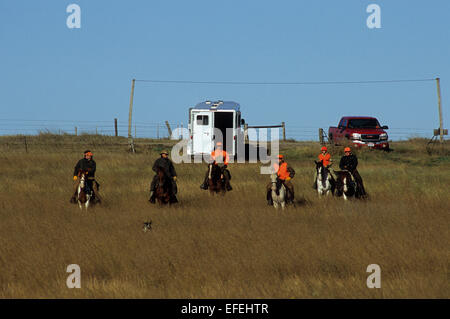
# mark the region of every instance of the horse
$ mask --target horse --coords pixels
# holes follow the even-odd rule
[[[329,195],[330,193],[334,196],[335,187],[335,183],[331,173],[328,168],[323,166],[323,161],[318,161],[320,162],[315,161],[316,167],[317,177],[316,181],[317,187],[317,191],[319,195],[325,195],[323,194]]]
[[[157,178],[158,178],[155,191],[155,196],[158,201],[159,205],[164,205],[170,203],[171,196],[172,190],[172,185],[170,179],[166,175],[162,169],[158,168],[157,173]]]
[[[356,196],[356,186],[352,179],[351,174],[348,170],[343,170],[341,171],[335,171],[336,177],[337,175],[336,188],[336,196],[341,197],[339,196],[343,196],[344,200],[346,200],[351,197]]]
[[[77,192],[77,202],[78,204],[80,209],[83,209],[83,205],[86,210],[87,210],[90,204],[91,200],[93,196],[93,192],[91,188],[88,184],[86,176],[88,172],[81,170],[78,172],[79,182]]]
[[[218,165],[213,164],[215,163],[210,163],[209,166],[209,171],[208,178],[209,188],[208,186],[211,195],[221,192],[223,196],[224,195],[226,191],[225,186],[225,182],[223,178],[223,172],[222,168]]]
[[[286,188],[283,183],[278,177],[277,174],[273,173],[272,175],[271,173],[271,182],[272,186],[271,187],[272,191],[271,194],[274,208],[278,209],[278,206],[281,205],[282,209],[284,209],[286,204]]]

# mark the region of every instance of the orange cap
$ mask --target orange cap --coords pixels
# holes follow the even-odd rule
[[[280,154],[281,155],[278,155],[279,160],[280,159],[283,159],[284,157],[284,156]]]
[[[325,146],[324,145],[321,149],[321,151],[327,151],[327,147]]]
[[[93,156],[93,153],[92,152],[88,152],[84,154],[88,156]]]
[[[345,147],[344,150],[344,152],[351,152],[351,151],[350,147]]]

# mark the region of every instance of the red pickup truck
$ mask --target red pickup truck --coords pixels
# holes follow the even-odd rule
[[[338,127],[330,127],[329,130],[328,135],[330,143],[338,144],[340,143],[351,142],[356,147],[361,147],[365,145],[372,148],[379,149],[389,150],[388,135],[385,130],[388,129],[388,126],[381,126],[377,119],[373,117],[351,116],[346,116],[341,118]]]

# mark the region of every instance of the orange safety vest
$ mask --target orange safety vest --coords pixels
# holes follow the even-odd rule
[[[321,152],[321,155],[320,153],[318,157],[320,162],[321,161],[323,162],[323,167],[328,167],[330,165],[331,159],[331,155],[328,153],[327,152],[324,156]]]
[[[286,162],[282,162],[280,167],[276,162],[273,166],[278,175],[279,179],[284,180],[286,180],[287,177],[290,177],[290,174],[288,170],[287,169],[288,165]]]
[[[222,150],[223,151],[215,150],[211,153],[212,160],[213,159],[216,163],[217,166],[217,163],[222,163],[222,160],[225,165],[228,165],[229,159],[229,157],[226,151]]]

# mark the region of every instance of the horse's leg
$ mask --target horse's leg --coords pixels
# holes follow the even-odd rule
[[[278,209],[278,199],[279,201],[277,194],[276,196],[276,192],[272,190],[271,196],[272,194],[272,199],[273,205],[275,209]]]

